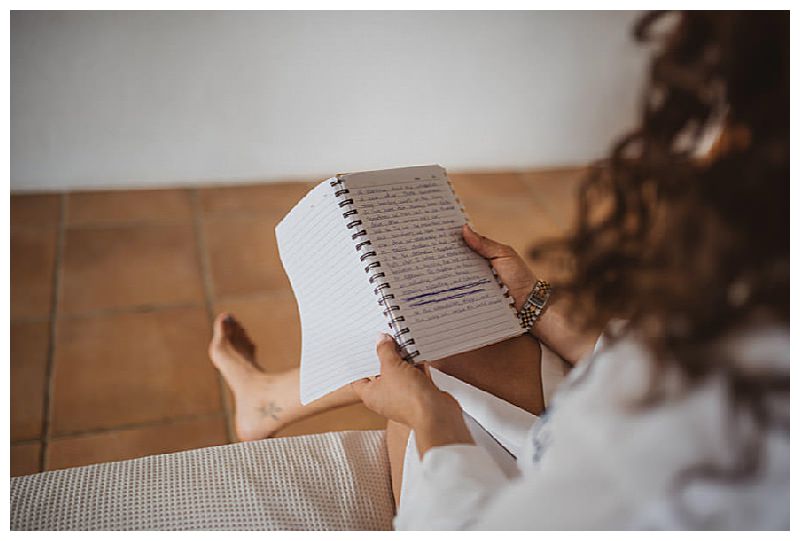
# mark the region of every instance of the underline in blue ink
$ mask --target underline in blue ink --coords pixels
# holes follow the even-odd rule
[[[402,299],[405,301],[411,301],[422,298],[427,297],[458,290],[466,289],[490,282],[491,281],[487,279],[483,279],[478,281],[473,282],[451,288],[440,290],[435,291],[414,296]]]
[[[471,291],[465,292],[450,296],[438,299],[433,299],[416,303],[410,304],[411,307],[416,307],[433,303],[437,303],[460,298],[467,296],[484,291],[483,287]]]

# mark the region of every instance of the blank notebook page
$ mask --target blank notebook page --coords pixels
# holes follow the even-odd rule
[[[415,360],[434,360],[501,341],[524,332],[503,288],[496,279],[489,263],[469,248],[462,239],[461,230],[466,218],[448,182],[445,170],[439,166],[421,166],[344,175],[344,181],[368,236],[390,286],[391,303],[400,309],[395,313],[403,317],[403,325],[408,327],[419,355]]]
[[[329,181],[324,181],[304,197],[275,229],[281,259],[297,299],[302,329],[302,348],[300,398],[304,405],[355,380],[380,373],[376,352],[377,333],[388,331],[387,324],[354,247],[354,243]]]

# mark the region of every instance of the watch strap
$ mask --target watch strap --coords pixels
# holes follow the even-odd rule
[[[545,309],[551,293],[551,285],[546,281],[542,280],[538,280],[518,313],[518,317],[522,325],[526,331],[530,330],[533,325],[541,316]]]

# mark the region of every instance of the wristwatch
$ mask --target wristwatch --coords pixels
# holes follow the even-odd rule
[[[526,331],[529,331],[533,325],[541,316],[544,311],[550,296],[551,290],[550,284],[546,281],[542,280],[538,280],[518,313],[518,317]]]

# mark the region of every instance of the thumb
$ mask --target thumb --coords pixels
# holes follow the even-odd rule
[[[363,396],[365,392],[369,392],[367,390],[372,382],[367,378],[361,378],[361,379],[351,382],[350,385],[352,389],[356,394],[360,398],[363,400]]]
[[[404,362],[399,353],[395,342],[391,336],[387,334],[381,333],[376,348],[381,367],[381,373],[385,373],[386,369],[395,366],[400,365]]]
[[[462,236],[467,245],[475,252],[487,259],[493,259],[501,257],[509,257],[517,254],[511,247],[497,242],[486,237],[477,234],[469,225],[465,224],[462,228]]]
[[[426,378],[432,381],[432,378],[430,370],[430,365],[428,361],[421,363],[421,367]]]

